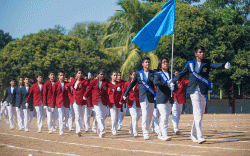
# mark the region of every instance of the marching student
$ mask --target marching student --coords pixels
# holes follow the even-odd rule
[[[88,132],[90,128],[90,120],[93,108],[92,99],[92,97],[91,94],[87,100],[87,106],[85,110],[84,117],[84,122],[85,132]],[[89,84],[92,78],[92,76],[90,72],[89,71],[87,79],[86,80],[90,81],[88,82]]]
[[[83,99],[86,100],[91,94],[92,92],[92,104],[93,104],[96,115],[96,119],[98,123],[98,125],[99,137],[102,138],[104,137],[106,133],[105,130],[105,125],[106,113],[107,105],[109,105],[109,101],[108,88],[111,87],[110,83],[108,79],[105,79],[105,70],[101,69],[98,72],[98,79],[92,80],[85,93],[84,94]]]
[[[139,99],[139,90],[138,83],[136,83],[136,84],[132,89],[130,92],[128,92],[127,98],[125,103],[127,103],[131,117],[130,133],[133,137],[137,137],[138,135],[138,121],[141,115],[141,109]],[[125,83],[123,89],[122,88],[124,94],[125,90],[126,91],[129,86],[131,82],[134,78],[135,74],[135,71],[133,70],[131,71],[130,72],[130,76],[131,80],[126,82]],[[121,101],[123,100],[121,96]]]
[[[117,77],[117,72],[115,71],[114,70],[111,74],[111,80],[110,82],[113,87],[108,89],[110,105],[109,104],[110,109],[111,121],[111,127],[112,133],[113,135],[117,135],[117,129],[118,119],[120,111],[121,107],[122,109],[122,104],[119,103],[121,96],[122,92],[121,87],[122,89],[122,83],[116,81]]]
[[[126,116],[127,108],[127,103],[125,103],[121,106],[123,107],[120,109],[118,120],[118,126],[117,130],[122,130],[122,122],[124,118],[125,114]],[[123,87],[126,81],[122,80],[121,73],[120,71],[115,72],[117,73],[117,77],[116,81],[120,83],[121,83],[122,87]],[[120,99],[122,96],[121,91],[119,95],[116,96],[120,96],[116,98]]]
[[[189,81],[182,77],[176,82],[178,90],[172,94],[174,94],[174,102],[172,108],[172,115],[173,131],[176,135],[180,135],[178,134],[180,133],[178,125],[179,123],[181,112],[182,112],[183,104],[186,103],[186,86],[188,85]],[[174,75],[177,76],[179,73],[180,72],[179,69],[175,69],[174,71]]]
[[[184,76],[188,73],[189,73],[189,83],[187,89],[187,93],[189,93],[192,102],[194,119],[191,131],[191,136],[190,138],[194,141],[192,142],[197,142],[201,144],[207,141],[203,138],[202,126],[201,128],[202,119],[205,109],[206,104],[206,100],[205,95],[209,92],[207,91],[212,89],[212,83],[208,80],[210,68],[219,69],[223,69],[221,68],[230,69],[231,66],[229,62],[225,63],[227,64],[221,63],[213,63],[209,60],[208,59],[204,59],[205,57],[205,48],[202,46],[195,46],[194,51],[196,59],[188,61],[184,68],[172,81],[174,83]]]
[[[55,73],[52,71],[50,71],[48,76],[50,80],[45,83],[44,82],[43,97],[43,104],[45,111],[46,109],[47,116],[48,132],[49,134],[53,133],[53,130],[55,126],[55,122],[57,118],[58,112],[57,114],[57,110],[56,108],[53,112],[51,109],[52,103],[53,102],[52,99],[53,93],[52,89],[55,82]]]
[[[24,129],[24,117],[22,105],[22,100],[21,89],[23,88],[24,78],[22,77],[20,77],[18,83],[19,81],[19,86],[17,86],[16,95],[16,100],[15,105],[17,117],[18,127],[19,125],[19,131],[23,131]]]
[[[94,108],[94,106],[92,110],[93,114],[93,118],[92,131],[96,133],[98,132],[97,129],[97,125],[96,114]],[[98,79],[98,75],[99,74],[95,73],[93,78],[96,79]],[[91,104],[92,102],[92,93],[90,93],[90,95],[88,99],[91,98]]]
[[[7,88],[6,89],[4,98],[2,100],[3,103],[8,97],[7,103],[8,103],[7,109],[8,109],[9,120],[10,128],[12,130],[14,130],[15,126],[14,120],[14,116],[16,120],[17,115],[16,117],[16,110],[14,106],[15,106],[16,98],[16,93],[17,87],[15,87],[16,80],[12,78],[11,80],[10,78],[10,84],[11,86]]]
[[[36,110],[37,115],[37,119],[38,133],[42,133],[43,121],[46,115],[46,111],[43,106],[43,78],[42,74],[37,74],[36,78],[38,82],[32,85],[31,84],[30,93],[26,101],[26,105],[29,105],[30,102],[33,97],[33,103]]]
[[[55,105],[58,109],[59,130],[59,135],[63,135],[64,133],[64,128],[66,125],[66,124],[68,121],[69,116],[70,100],[68,96],[68,94],[69,88],[65,85],[67,85],[67,82],[63,81],[65,80],[65,75],[64,71],[59,71],[58,74],[58,81],[54,83],[53,87],[52,91],[53,89],[52,103],[51,108],[53,112],[55,108]]]
[[[83,118],[85,110],[87,103],[87,99],[85,100],[83,100],[83,95],[85,92],[88,85],[89,81],[85,79],[83,79],[83,71],[82,69],[78,69],[76,75],[76,79],[72,78],[70,83],[65,86],[70,87],[70,85],[73,89],[73,92],[72,101],[74,101],[73,103],[73,107],[75,115],[76,133],[79,137],[82,135],[81,130]]]
[[[21,90],[22,100],[22,107],[24,115],[24,128],[26,132],[29,132],[30,130],[30,124],[33,118],[34,107],[33,106],[33,99],[31,99],[29,103],[26,106],[26,101],[30,93],[30,88],[31,88],[29,84],[30,81],[28,76],[27,76],[25,77],[24,78],[24,85],[25,83],[24,88],[23,86]]]
[[[149,69],[150,67],[150,59],[149,57],[145,57],[144,59],[143,57],[142,63],[143,69],[136,72],[133,80],[130,84],[128,88],[124,94],[123,98],[125,101],[128,94],[133,88],[136,84],[137,83],[138,83],[139,89],[139,97],[142,113],[142,127],[144,139],[147,140],[150,138],[149,133],[149,127],[152,117],[154,108],[154,104],[155,102],[154,98],[156,94],[154,90],[154,86],[153,82],[154,78],[154,72]]]
[[[73,128],[73,124],[75,119],[75,115],[73,107],[74,100],[73,95],[73,90],[72,86],[69,87],[68,96],[70,100],[70,104],[69,115],[68,123],[68,127],[70,131],[74,131],[75,129]],[[69,83],[71,83],[71,81],[74,77],[72,74],[68,80]]]
[[[160,121],[159,128],[158,138],[164,141],[170,141],[171,139],[172,138],[167,135],[168,129],[168,119],[169,115],[171,112],[171,101],[172,103],[171,95],[171,91],[175,90],[173,84],[171,87],[169,84],[170,78],[171,80],[171,75],[169,72],[169,60],[166,58],[164,58],[160,60],[158,64],[158,72],[155,72],[154,81],[154,83],[157,89],[156,98],[156,105],[158,110],[161,117]]]

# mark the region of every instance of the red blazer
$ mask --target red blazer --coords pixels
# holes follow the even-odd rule
[[[113,108],[114,103],[116,107],[117,108],[121,108],[124,106],[121,104],[119,104],[121,98],[123,94],[122,95],[122,90],[124,83],[122,82],[117,82],[116,80],[115,85],[113,85],[110,81],[110,85],[113,87],[111,88],[112,87],[108,88],[108,90],[110,103],[109,107],[110,105],[110,108]],[[119,87],[121,88],[121,91],[117,91],[118,86]]]
[[[177,85],[178,89],[176,92],[173,92],[174,96],[174,100],[176,98],[178,103],[181,104],[187,103],[186,102],[186,93],[185,95],[186,88],[184,88],[188,85],[189,81],[189,80],[184,79],[186,78],[181,78],[177,81]]]
[[[33,102],[34,106],[40,106],[42,104],[43,100],[43,88],[44,84],[42,84],[41,92],[38,85],[38,83],[36,83],[32,85],[31,84],[30,93],[26,101],[26,103],[30,103],[31,98],[33,97]]]
[[[52,90],[52,84],[50,80],[48,81],[45,83],[44,82],[43,91],[43,104],[44,106],[48,106],[51,107],[52,103],[52,93],[53,95]]]
[[[139,95],[139,89],[138,84],[137,82],[135,86],[134,87],[134,91],[132,88],[131,90],[128,94],[127,96],[126,103],[128,104],[128,108],[131,108],[134,102],[136,103],[136,107],[139,108],[140,108]],[[124,86],[122,90],[123,92],[122,94],[123,96],[125,92],[129,86],[131,82],[131,81],[132,80],[128,81],[124,84]],[[122,95],[120,100],[122,102],[123,100],[124,102],[123,97]]]
[[[100,88],[100,90],[98,86],[99,80],[97,79],[93,80],[92,80],[85,93],[84,92],[84,97],[89,98],[92,93],[92,103],[93,105],[97,105],[101,99],[101,102],[102,100],[103,105],[109,105],[110,103],[108,93],[108,89],[109,87],[113,88],[112,87],[110,84],[108,79],[104,79],[102,82],[102,84]]]
[[[86,89],[89,84],[89,80],[87,79],[82,79],[78,84],[76,89],[75,90],[74,85],[77,80],[78,79],[72,79],[70,80],[72,81],[65,86],[70,87],[70,85],[73,89],[73,95],[71,99],[72,104],[75,100],[76,102],[76,104],[79,105],[85,105],[87,104],[87,100],[83,100],[83,94],[85,93]]]
[[[68,94],[69,99],[71,104],[73,104],[74,100],[73,102],[73,90],[72,86],[69,86],[68,89],[69,89]],[[71,90],[72,87],[72,92]]]
[[[54,83],[53,88],[53,99],[52,106],[50,107],[55,108],[55,104],[56,105],[58,109],[59,108],[63,106],[66,108],[70,108],[70,100],[68,96],[68,93],[70,88],[66,86],[67,84],[67,82],[64,82],[63,90],[60,83],[60,81],[56,81],[58,82]]]

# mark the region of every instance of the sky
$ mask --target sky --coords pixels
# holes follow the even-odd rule
[[[7,32],[14,38],[22,38],[23,35],[27,35],[31,33],[36,33],[43,29],[54,28],[54,26],[58,24],[66,28],[66,30],[70,30],[77,22],[87,22],[85,21],[103,22],[107,21],[109,17],[110,17],[116,13],[116,10],[122,9],[117,4],[118,0],[0,0],[0,27],[6,34]],[[201,0],[201,3],[205,1],[206,0]]]
[[[90,21],[105,22],[110,17],[116,13],[116,10],[120,10],[120,6],[117,5],[118,0],[0,0],[0,27],[5,33],[7,32],[14,38],[22,38],[22,36],[32,33],[36,33],[43,29],[53,28],[57,24],[62,26],[69,30],[73,27],[75,23],[80,22]]]

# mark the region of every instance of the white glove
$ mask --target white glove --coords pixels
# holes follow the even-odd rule
[[[170,85],[170,90],[173,91],[174,91],[174,88],[175,84],[171,82]]]
[[[44,109],[47,110],[49,108],[46,106],[44,106]]]
[[[117,87],[117,91],[121,91],[121,88],[119,87]]]
[[[172,83],[172,79],[171,78],[168,82],[167,80],[167,84],[170,85]]]
[[[51,108],[51,111],[54,112],[55,108]]]
[[[127,97],[123,96],[123,100],[126,100],[126,98]]]
[[[231,65],[228,61],[225,65],[225,69],[230,69],[231,67]]]
[[[25,102],[26,109],[28,109],[28,105],[30,104],[26,103]]]
[[[87,100],[87,98],[83,96],[83,100]]]

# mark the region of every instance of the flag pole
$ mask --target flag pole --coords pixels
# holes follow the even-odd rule
[[[171,60],[172,58],[171,65],[171,81],[173,78],[173,58],[174,44],[174,35],[173,33],[172,40],[172,56]],[[173,92],[171,90],[171,98],[173,96]]]

